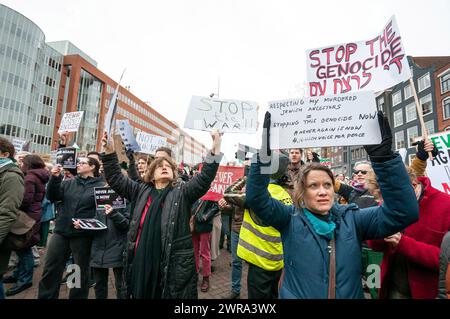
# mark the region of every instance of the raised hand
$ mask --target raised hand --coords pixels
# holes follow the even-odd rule
[[[114,152],[114,148],[112,144],[109,141],[107,132],[104,132],[103,134],[102,143],[102,147],[103,151],[107,154],[110,154]]]
[[[377,145],[365,145],[364,147],[369,156],[371,161],[376,162],[382,162],[387,161],[393,158],[394,154],[392,150],[392,134],[390,126],[387,117],[383,115],[384,114],[379,110],[377,114],[382,138],[382,142]]]

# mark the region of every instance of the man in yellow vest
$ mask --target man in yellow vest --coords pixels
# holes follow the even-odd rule
[[[280,279],[283,267],[283,250],[280,232],[274,228],[263,223],[252,210],[245,209],[244,214],[243,223],[241,227],[237,251],[237,255],[248,263],[249,267],[247,280],[248,294],[249,299],[274,299],[278,298],[278,283]],[[277,170],[272,174],[268,190],[271,196],[287,205],[292,205],[292,200],[289,194],[282,186],[287,179],[286,177],[289,160],[284,154],[273,154],[279,157]],[[272,163],[277,162],[272,160]]]

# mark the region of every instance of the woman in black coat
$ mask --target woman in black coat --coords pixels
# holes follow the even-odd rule
[[[77,177],[63,181],[62,170],[61,166],[56,166],[51,170],[52,175],[48,185],[47,198],[52,202],[60,202],[53,235],[48,244],[43,274],[39,284],[38,299],[57,299],[65,266],[71,253],[75,264],[70,266],[72,271],[67,281],[70,290],[69,299],[87,299],[89,290],[88,285],[90,254],[93,232],[74,228],[74,219],[92,218],[96,216],[95,194],[93,190],[97,187],[103,187],[105,183],[103,177],[99,176],[100,163],[95,158],[79,158],[77,164]]]
[[[197,275],[196,271],[193,244],[189,226],[192,204],[209,190],[211,183],[214,179],[222,156],[220,152],[221,136],[217,131],[212,133],[213,143],[213,149],[206,158],[201,173],[186,183],[177,181],[177,166],[169,157],[158,158],[151,164],[144,178],[144,183],[138,183],[122,175],[116,154],[108,142],[108,138],[105,133],[103,140],[103,144],[106,154],[102,156],[105,174],[108,183],[118,194],[134,204],[127,241],[127,254],[125,268],[128,297],[139,299],[158,299],[165,298],[190,299],[197,298]]]

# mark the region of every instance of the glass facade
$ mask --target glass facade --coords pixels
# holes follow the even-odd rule
[[[57,103],[61,68],[63,56],[45,44],[45,35],[37,25],[19,13],[3,5],[0,5],[0,135],[9,139],[19,138],[30,142],[30,151],[45,153],[50,151],[52,135]]]
[[[84,111],[83,119],[80,126],[76,139],[79,147],[84,150],[93,151],[96,149],[97,135],[99,124],[99,120],[101,104],[101,99],[103,84],[101,81],[88,72],[82,69],[81,69],[77,106],[77,111]]]

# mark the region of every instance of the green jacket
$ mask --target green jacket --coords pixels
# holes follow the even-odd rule
[[[24,194],[24,176],[21,170],[17,166],[16,164],[9,164],[3,167],[0,167],[0,247],[2,246],[3,241],[8,233],[17,216],[18,210],[22,202]],[[0,276],[6,271],[10,252],[0,248]]]

